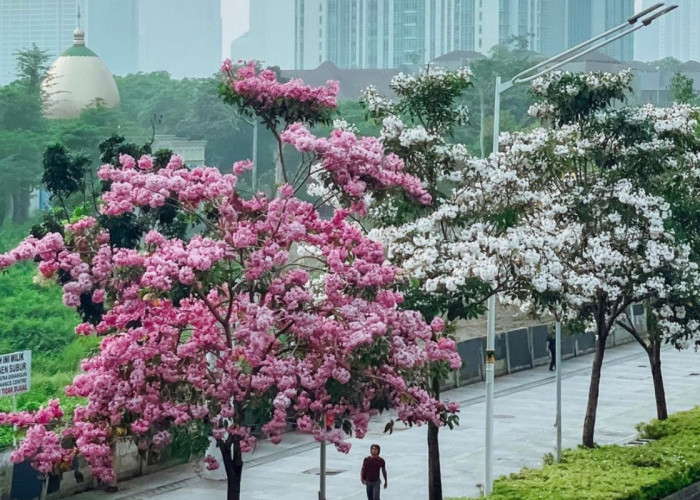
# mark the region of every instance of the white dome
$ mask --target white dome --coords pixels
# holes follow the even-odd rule
[[[98,103],[102,106],[112,108],[120,104],[119,93],[114,78],[101,59],[84,44],[84,32],[77,28],[74,32],[74,45],[62,54],[50,68],[42,84],[42,89],[44,93],[44,114],[49,118],[61,119],[78,117],[86,107],[95,107]]]

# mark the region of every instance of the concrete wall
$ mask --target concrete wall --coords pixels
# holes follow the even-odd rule
[[[143,474],[150,474],[183,462],[180,460],[168,460],[165,452],[158,457],[151,456],[142,461],[134,441],[130,438],[118,438],[115,450],[114,462],[118,481],[125,480]],[[10,462],[11,449],[0,452],[0,500],[12,500],[22,493],[20,489],[25,491],[33,487],[40,488],[40,483],[35,473],[25,464],[15,465]],[[50,487],[48,499],[54,499],[66,497],[80,492],[96,488],[98,484],[96,479],[92,475],[89,468],[84,460],[80,459],[76,464],[83,477],[82,482],[77,482],[73,470],[63,473],[59,483],[54,480],[55,488]],[[17,485],[22,483],[22,487]]]
[[[544,365],[549,363],[549,353],[547,347],[547,337],[553,330],[553,323],[516,328],[495,335],[495,375],[499,376]],[[485,360],[485,337],[477,337],[457,342],[457,349],[463,362],[462,367],[443,383],[443,390],[485,380],[484,366]],[[594,334],[588,333],[567,334],[562,332],[562,360],[594,352],[596,339]],[[633,337],[621,327],[616,327],[608,338],[606,348],[635,341]],[[644,312],[643,308],[634,308],[633,318],[644,332],[643,316]]]

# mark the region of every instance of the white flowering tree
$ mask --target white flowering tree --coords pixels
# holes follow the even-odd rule
[[[520,221],[517,231],[524,236],[518,249],[527,261],[515,268],[521,281],[530,281],[532,287],[528,305],[539,311],[555,312],[565,321],[587,325],[597,336],[583,435],[583,445],[593,446],[601,370],[607,340],[615,324],[627,328],[649,353],[657,391],[663,392],[658,346],[642,337],[631,322],[623,320],[632,304],[644,302],[653,308],[651,312],[668,335],[679,328],[698,329],[691,321],[684,322],[681,308],[671,321],[667,309],[697,291],[697,270],[688,241],[675,235],[673,214],[668,196],[658,181],[669,173],[696,163],[696,154],[688,151],[693,138],[696,111],[686,105],[666,109],[649,106],[635,109],[612,107],[629,89],[630,73],[615,74],[592,73],[588,74],[552,73],[533,82],[533,93],[539,100],[531,109],[531,113],[549,122],[552,128],[503,136],[504,158],[518,169],[518,178],[528,180],[538,200]]]
[[[635,135],[644,155],[643,169],[637,168],[629,172],[630,177],[649,191],[663,197],[670,206],[670,219],[666,224],[672,229],[676,241],[687,246],[690,260],[688,268],[666,269],[664,279],[670,286],[668,293],[650,298],[645,302],[646,334],[642,333],[627,311],[625,321],[618,320],[617,324],[631,334],[644,349],[649,359],[654,387],[658,419],[662,420],[668,417],[661,366],[661,346],[665,343],[671,343],[678,349],[686,348],[700,333],[700,307],[696,298],[700,287],[700,277],[697,264],[700,258],[700,182],[698,166],[700,147],[696,132],[698,109],[685,105],[678,105],[668,108],[657,108],[647,107],[631,112],[633,116],[632,125],[626,131],[626,136]]]
[[[394,101],[380,95],[372,86],[363,91],[362,101],[370,116],[381,125],[380,139],[386,149],[402,158],[407,172],[420,178],[433,200],[430,205],[419,205],[413,200],[400,194],[373,199],[369,210],[369,223],[375,227],[371,235],[384,241],[390,261],[403,270],[402,277],[405,307],[421,311],[427,321],[439,322],[475,316],[483,310],[482,302],[489,292],[487,284],[477,279],[463,281],[446,291],[442,289],[429,291],[431,275],[421,268],[420,262],[429,261],[440,251],[439,245],[450,240],[448,233],[453,229],[445,226],[436,231],[430,218],[441,212],[469,158],[465,146],[449,142],[455,126],[463,124],[467,117],[467,109],[455,104],[465,90],[471,86],[471,73],[467,67],[456,71],[447,71],[440,68],[427,67],[424,71],[413,75],[400,74],[393,78],[390,86],[398,98]],[[442,499],[438,427],[428,425],[429,484],[429,500]],[[402,250],[399,234],[414,226],[420,227],[416,239],[422,247],[422,253],[413,262]],[[450,372],[445,364],[433,364],[432,395],[439,398],[441,383]]]

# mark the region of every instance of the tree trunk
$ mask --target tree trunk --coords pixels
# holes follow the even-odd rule
[[[439,427],[429,421],[427,438],[428,442],[429,480],[429,500],[442,500],[441,470],[440,465],[440,460],[438,436]]]
[[[217,441],[220,448],[227,476],[227,500],[240,500],[242,470],[243,466],[242,455],[239,436],[233,436],[224,441]]]
[[[588,400],[583,429],[582,445],[591,448],[594,446],[594,435],[601,374],[606,342],[610,330],[604,327],[598,330],[598,340],[596,344],[595,352],[592,369]]]
[[[429,481],[429,500],[442,500],[441,468],[440,463],[439,441],[438,440],[439,427],[430,421],[428,427],[427,439],[428,443]],[[440,393],[439,381],[437,377],[433,377],[431,382],[433,395],[436,399],[439,399]]]
[[[668,418],[665,396],[665,392],[661,368],[660,349],[661,345],[659,339],[653,339],[649,350],[647,351],[649,358],[653,381],[657,411],[657,416],[658,420],[664,420]]]
[[[30,194],[28,190],[22,189],[12,194],[13,202],[12,222],[15,224],[24,224],[28,219],[28,215],[30,199]]]

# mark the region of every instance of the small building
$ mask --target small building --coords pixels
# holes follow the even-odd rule
[[[206,140],[193,140],[175,136],[176,135],[155,135],[151,148],[154,153],[160,149],[168,149],[182,157],[184,164],[193,167],[201,166],[205,165],[205,154]]]

